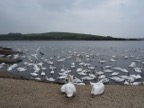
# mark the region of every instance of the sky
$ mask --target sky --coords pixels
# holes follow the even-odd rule
[[[55,32],[70,32],[81,33],[92,34],[96,35],[109,36],[125,38],[144,38],[144,0],[0,0],[0,34],[13,33],[32,33]]]

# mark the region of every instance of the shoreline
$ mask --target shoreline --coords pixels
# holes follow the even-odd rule
[[[30,108],[34,108],[38,107],[39,108],[72,108],[97,108],[95,107],[102,108],[137,108],[143,108],[144,106],[144,87],[143,85],[139,86],[135,86],[115,85],[105,85],[105,90],[103,95],[97,96],[92,97],[90,93],[91,89],[91,85],[80,86],[76,86],[77,91],[75,97],[71,98],[66,98],[65,95],[60,92],[61,85],[53,83],[45,83],[32,80],[22,80],[19,78],[16,79],[14,75],[11,79],[11,77],[2,78],[1,74],[0,81],[0,87],[1,91],[0,96],[0,106],[3,108],[13,107],[18,108],[26,108],[24,107]]]

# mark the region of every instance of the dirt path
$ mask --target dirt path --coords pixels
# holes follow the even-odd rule
[[[70,98],[70,99],[65,97],[65,94],[61,94],[60,89],[62,85],[47,83],[32,81],[27,80],[23,80],[7,78],[0,78],[0,108],[144,108],[144,86],[127,86],[111,85],[107,85],[105,88],[105,92],[103,95],[99,96],[92,97],[90,94],[91,86],[87,85],[88,86],[76,86],[77,90],[76,96],[74,98]]]

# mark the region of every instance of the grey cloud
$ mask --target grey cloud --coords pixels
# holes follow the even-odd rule
[[[31,0],[27,1],[23,0],[1,0],[0,3],[0,33],[19,32],[25,33],[38,32],[62,31],[71,32],[75,32],[92,34],[105,35],[109,35],[117,37],[144,37],[144,31],[141,29],[144,28],[144,20],[143,22],[144,14],[144,1],[142,0],[137,1],[135,0],[114,0],[116,1],[110,0],[89,0],[91,1],[85,0]]]
[[[50,10],[55,11],[60,11],[65,9],[69,9],[72,8],[73,4],[76,0],[38,0],[39,5],[43,8],[50,11]]]

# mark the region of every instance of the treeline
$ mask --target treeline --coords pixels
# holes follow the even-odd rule
[[[97,35],[85,34],[76,33],[60,32],[49,32],[47,33],[39,33],[25,34],[17,33],[1,34],[0,36],[0,40],[131,40],[131,39],[117,38],[116,38],[109,36],[101,36]],[[136,40],[134,39],[132,39],[132,40]]]

